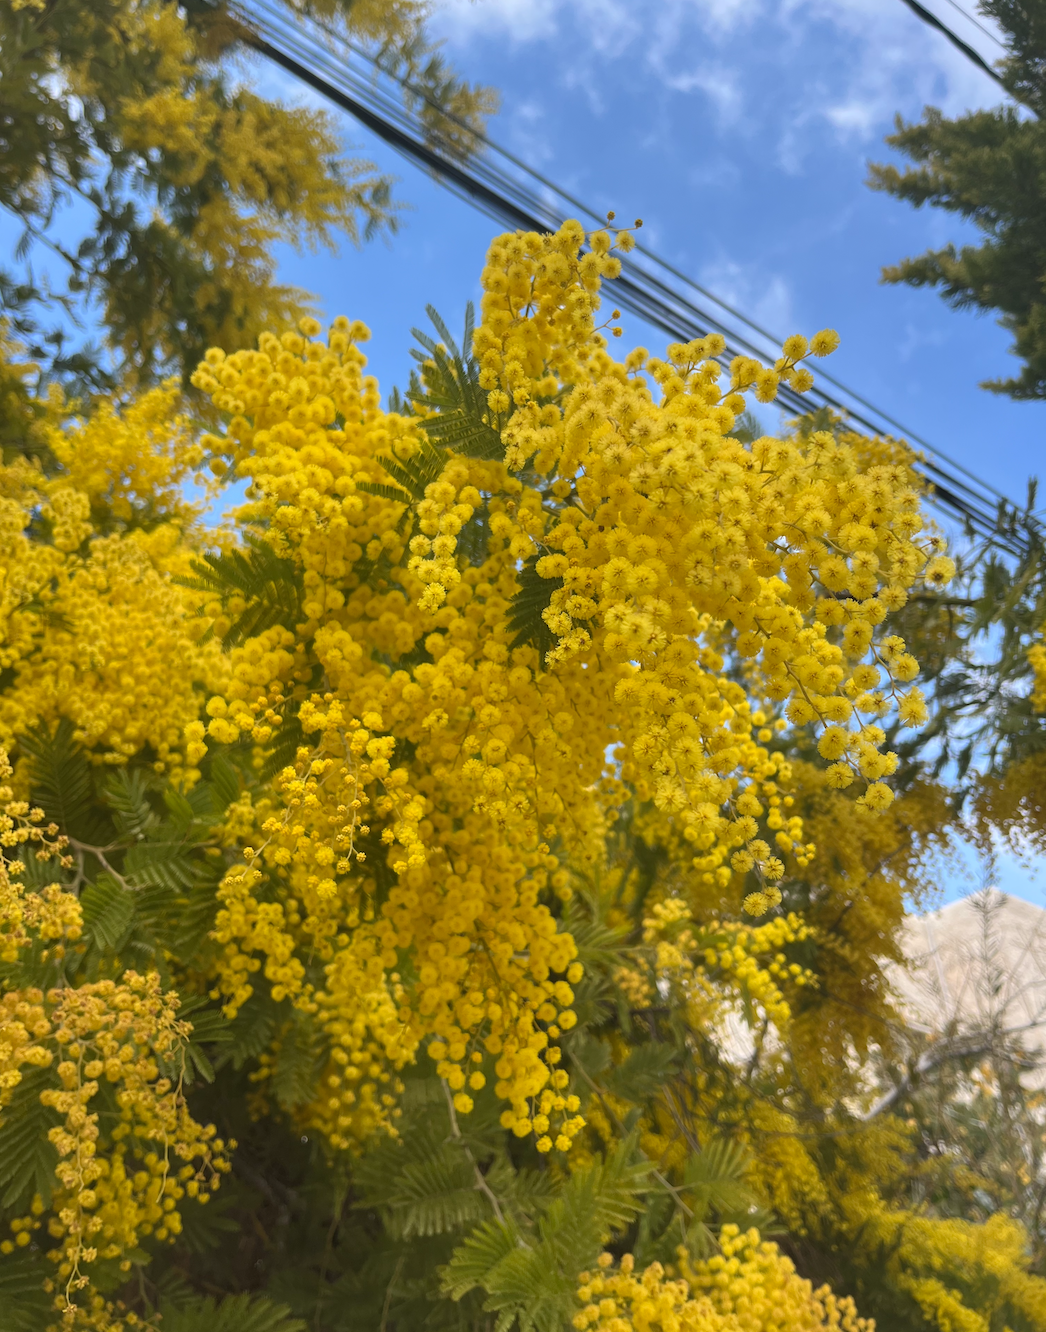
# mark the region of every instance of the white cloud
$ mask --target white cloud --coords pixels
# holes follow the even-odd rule
[[[661,81],[663,86],[671,91],[685,94],[697,91],[705,94],[713,104],[720,119],[724,121],[735,121],[739,116],[743,106],[743,87],[739,70],[727,67],[720,63],[710,62],[702,66],[682,74],[664,74]]]
[[[757,0],[667,0],[663,4],[650,7],[656,10],[656,31],[659,39],[670,41],[681,34],[688,21],[696,18],[701,30],[717,41],[734,37],[760,20],[764,6]]]
[[[690,188],[733,189],[738,175],[766,166],[795,179],[844,161],[848,180],[863,177],[865,160],[886,155],[882,142],[897,113],[916,121],[928,103],[951,115],[1000,102],[998,86],[898,0],[444,0],[436,2],[435,29],[449,39],[449,54],[474,59],[473,73],[498,83],[498,50],[515,44],[533,73],[524,99],[507,103],[494,132],[536,166],[559,160],[555,175],[571,174],[562,149],[571,140],[572,126],[551,117],[543,90],[553,86],[581,93],[592,117],[617,132],[617,107],[629,106],[631,151],[639,144]],[[770,329],[788,334],[794,321],[791,293],[784,279],[726,263],[712,263],[703,274],[708,285]],[[834,230],[844,223],[834,210],[819,223]],[[590,198],[593,186],[583,171],[579,192]],[[991,59],[997,53],[982,34],[977,44]],[[943,7],[946,0],[925,0],[932,7]]]
[[[946,330],[942,327],[917,326],[910,320],[904,324],[903,336],[898,339],[897,351],[900,362],[908,363],[926,348],[944,346],[948,340]]]
[[[507,36],[518,42],[527,42],[550,36],[556,31],[557,11],[563,8],[562,0],[445,0],[439,5],[437,24],[441,32],[453,40],[466,40],[473,36]]]
[[[549,53],[541,74],[584,91],[594,109],[602,110],[614,77],[609,65],[620,60],[653,73],[666,93],[707,98],[719,117],[734,123],[761,98],[760,73],[751,63],[751,49],[758,44],[765,57],[766,35],[771,32],[780,68],[808,68],[803,104],[781,107],[782,165],[795,164],[805,156],[794,136],[798,123],[809,126],[820,118],[840,143],[859,144],[879,139],[897,109],[915,118],[927,102],[953,113],[998,102],[998,88],[940,34],[930,29],[897,0],[443,0],[436,13],[436,27],[454,43],[508,38],[511,42],[541,44]],[[991,59],[999,53],[988,38],[972,29],[966,33]]]
[[[792,293],[789,284],[781,275],[763,272],[753,265],[743,265],[733,260],[725,259],[704,264],[699,271],[699,282],[707,289],[713,291],[726,304],[746,312],[750,319],[773,335],[783,338],[793,331],[794,318]]]
[[[997,104],[1000,90],[942,35],[921,22],[905,5],[874,0],[783,0],[780,13],[787,22],[832,28],[846,41],[839,54],[846,62],[844,85],[824,106],[823,115],[843,138],[877,138],[884,122],[889,122],[897,109],[916,117],[926,102],[940,106],[947,114],[957,114],[968,107]]]

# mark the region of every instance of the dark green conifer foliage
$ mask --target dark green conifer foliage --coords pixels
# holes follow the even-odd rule
[[[952,120],[930,106],[919,123],[907,124],[897,117],[897,131],[886,140],[915,164],[902,170],[892,165],[872,164],[869,185],[919,207],[928,203],[973,222],[985,237],[979,245],[952,243],[883,269],[883,281],[936,288],[955,309],[997,310],[1000,324],[1014,335],[1013,351],[1023,364],[1015,377],[986,381],[982,386],[1017,399],[1046,399],[1046,122],[1046,0],[981,0],[980,12],[997,20],[1007,35],[1007,55],[1000,66],[1004,84],[1018,104],[968,113]]]

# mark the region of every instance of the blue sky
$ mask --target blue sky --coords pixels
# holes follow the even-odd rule
[[[934,293],[880,284],[881,266],[974,233],[951,215],[911,208],[866,188],[867,163],[892,157],[883,142],[896,114],[916,120],[927,103],[952,114],[1002,101],[998,86],[897,0],[443,0],[432,21],[453,64],[468,78],[498,87],[503,107],[491,125],[491,136],[587,203],[644,221],[643,242],[771,330],[786,334],[835,326],[843,341],[829,368],[843,380],[1014,499],[1023,500],[1028,476],[1039,471],[1046,405],[1015,403],[977,387],[980,380],[1014,373],[1008,335],[988,316],[949,310]],[[360,317],[372,327],[371,366],[385,389],[407,381],[410,325],[425,324],[424,306],[432,302],[456,329],[467,299],[479,300],[478,274],[492,225],[354,124],[345,122],[355,149],[398,177],[397,194],[411,206],[394,241],[331,257],[285,256],[284,275],[319,294],[326,312]],[[1005,891],[1042,901],[1039,870],[1000,852],[995,879]],[[928,0],[929,6],[992,60],[1000,49],[958,14],[952,0]],[[979,886],[982,872],[971,856],[968,877],[955,870],[941,886],[945,899]],[[657,348],[663,338],[627,316],[625,341]],[[301,97],[281,76],[256,70],[268,91]]]

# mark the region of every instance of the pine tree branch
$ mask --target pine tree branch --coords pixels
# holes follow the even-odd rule
[[[901,1080],[889,1091],[880,1096],[860,1118],[862,1122],[868,1122],[893,1106],[927,1073],[954,1059],[974,1058],[995,1052],[998,1047],[997,1033],[973,1032],[965,1038],[942,1043],[943,1048],[935,1047],[925,1051],[907,1070]],[[1005,1035],[1017,1035],[1037,1029],[1039,1023],[1033,1021],[1006,1030]]]

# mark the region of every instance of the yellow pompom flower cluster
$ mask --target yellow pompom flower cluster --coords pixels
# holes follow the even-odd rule
[[[874,1332],[875,1322],[859,1316],[851,1297],[836,1297],[826,1285],[814,1290],[811,1282],[798,1276],[791,1261],[782,1254],[775,1243],[763,1241],[755,1228],[742,1232],[738,1226],[731,1224],[721,1227],[719,1253],[701,1263],[692,1263],[681,1254],[681,1268],[696,1295],[705,1295],[723,1318],[733,1320],[740,1332],[846,1332]]]
[[[600,772],[598,761],[562,782],[570,752],[557,738],[575,718],[566,691],[521,662],[510,669],[506,645],[489,639],[485,602],[507,606],[515,570],[503,550],[485,566],[466,568],[450,600],[427,622],[403,592],[364,583],[358,563],[412,559],[396,531],[404,506],[358,487],[383,484],[379,457],[390,447],[408,461],[422,450],[416,421],[383,415],[354,341],[363,331],[341,321],[324,346],[290,335],[264,343],[265,353],[212,359],[197,378],[230,411],[265,387],[268,406],[257,403],[251,452],[235,450],[258,495],[246,514],[285,534],[278,550],[293,550],[302,563],[306,622],[298,639],[263,635],[233,652],[230,688],[208,704],[209,723],[189,736],[197,758],[208,741],[227,742],[245,733],[261,744],[300,680],[318,667],[331,689],[304,697],[296,709],[303,731],[318,738],[276,782],[283,807],[258,826],[253,863],[225,877],[215,935],[224,948],[217,981],[232,1011],[248,998],[259,970],[275,989],[321,1017],[334,1042],[335,1067],[313,1112],[340,1143],[357,1135],[361,1094],[377,1105],[390,1095],[379,1083],[427,1037],[461,1114],[491,1076],[511,1107],[505,1115],[522,1134],[549,1121],[540,1143],[566,1145],[580,1126],[554,1037],[573,1024],[571,978],[576,948],[538,897],[542,891],[567,892],[563,871],[534,826],[532,792],[543,804],[540,835],[551,837],[569,799],[597,845],[601,821],[585,788]],[[445,472],[458,495],[469,479],[497,492],[508,480],[501,464],[464,462]],[[421,530],[462,520],[463,513],[435,515],[447,496],[430,485],[433,513],[419,505]],[[402,658],[420,645],[431,659],[408,670],[380,668],[374,655]],[[416,981],[409,991],[398,976],[399,950],[416,953]],[[398,879],[378,911],[373,904],[383,860]],[[323,985],[305,979],[304,954],[328,959]],[[416,748],[414,764],[395,764],[396,745],[403,736]],[[482,720],[462,733],[462,709]],[[580,716],[595,718],[598,701],[589,699]],[[434,586],[401,571],[414,589]],[[539,747],[554,770],[540,773]],[[229,432],[243,435],[247,423],[233,420]],[[513,739],[527,746],[518,756],[508,753]],[[230,396],[217,394],[218,375]]]
[[[782,794],[791,776],[765,709],[782,712],[776,726],[812,724],[836,756],[835,771],[871,782],[860,801],[882,808],[896,758],[881,752],[883,733],[865,716],[911,705],[911,661],[899,640],[877,641],[876,628],[920,578],[934,576],[933,539],[920,543],[919,493],[903,459],[875,463],[829,433],[744,445],[732,432],[747,389],[806,384],[805,357],[831,351],[835,335],[792,340],[773,372],[737,360],[724,390],[716,337],[614,362],[596,325],[601,280],[614,277],[629,234],[586,236],[574,222],[553,235],[521,234],[495,240],[483,273],[483,316],[473,342],[487,404],[482,447],[442,447],[438,416],[422,402],[411,415],[382,411],[376,382],[364,374],[363,326],[338,318],[324,339],[315,320],[231,356],[214,349],[193,380],[229,418],[225,436],[205,440],[250,486],[238,520],[300,576],[300,613],[294,626],[265,629],[232,651],[229,681],[186,732],[188,760],[198,762],[210,746],[246,741],[263,749],[293,717],[307,740],[258,817],[244,864],[225,876],[215,937],[223,949],[214,979],[232,1014],[261,979],[339,1036],[343,1069],[375,1068],[367,1121],[416,1047],[429,1049],[462,1114],[489,1080],[506,1103],[504,1126],[565,1150],[582,1123],[570,1108],[558,1037],[574,1023],[575,943],[556,923],[555,902],[571,892],[561,858],[598,863],[612,809],[632,790],[676,821],[702,881],[722,888],[749,872],[761,886],[747,901],[756,914],[775,904],[788,856],[802,868],[814,852]],[[349,1141],[359,1088],[335,1068],[314,1113]],[[727,653],[748,662],[755,697],[726,671]],[[541,619],[519,628],[528,604]],[[229,609],[207,604],[217,626]]]
[[[1041,642],[1031,644],[1027,652],[1027,657],[1033,673],[1033,685],[1031,695],[1032,707],[1039,712],[1046,711],[1046,646]]]
[[[181,1088],[184,1041],[192,1027],[176,1018],[177,996],[162,992],[157,974],[142,976],[128,970],[119,982],[108,980],[49,990],[7,991],[0,1002],[0,1044],[6,1053],[0,1075],[0,1107],[6,1104],[28,1068],[53,1070],[54,1078],[38,1094],[42,1105],[57,1113],[59,1122],[47,1134],[58,1155],[50,1203],[34,1202],[31,1218],[46,1210],[46,1229],[56,1244],[48,1253],[57,1268],[57,1308],[73,1318],[77,1291],[88,1284],[91,1263],[123,1259],[146,1235],[168,1241],[181,1232],[180,1201],[187,1197],[205,1202],[227,1166],[224,1143],[190,1116]],[[12,1229],[15,1237],[0,1244],[0,1251],[10,1252],[38,1222],[25,1219]],[[117,1114],[103,1121],[99,1110],[112,1097]]]
[[[597,1332],[874,1332],[875,1322],[858,1316],[851,1298],[837,1298],[827,1286],[815,1290],[809,1282],[798,1277],[792,1264],[772,1243],[761,1241],[756,1229],[742,1233],[735,1224],[722,1227],[719,1253],[704,1262],[690,1263],[683,1249],[680,1254],[681,1276],[672,1280],[658,1262],[637,1273],[632,1255],[627,1253],[616,1267],[610,1254],[602,1254],[596,1273],[582,1273],[577,1299],[585,1305],[572,1321],[575,1328]]]
[[[912,1296],[926,1320],[940,1328],[966,1328],[979,1332],[1001,1321],[1000,1313],[1006,1304],[1027,1327],[1039,1327],[1046,1318],[1046,1290],[1041,1279],[1029,1272],[1028,1239],[1024,1227],[999,1210],[981,1226],[956,1218],[936,1220],[909,1214],[873,1216],[869,1230],[890,1247],[894,1279]],[[978,1310],[969,1308],[971,1301],[956,1288],[960,1281],[990,1293]]]
[[[169,386],[150,392],[120,412],[104,407],[87,423],[65,421],[63,404],[55,399],[37,429],[41,444],[60,460],[60,468],[47,472],[34,460],[19,458],[0,467],[0,669],[11,673],[11,685],[0,694],[0,744],[10,748],[18,735],[41,725],[51,730],[63,716],[74,722],[74,739],[99,762],[121,764],[147,746],[152,749],[158,769],[190,783],[196,774],[184,771],[184,728],[199,715],[198,681],[211,691],[224,685],[225,664],[217,644],[200,644],[202,624],[192,620],[187,595],[170,581],[169,573],[186,571],[185,536],[198,511],[181,497],[180,485],[203,455],[185,420],[173,411],[178,394]]]
[[[118,1259],[147,1235],[170,1240],[182,1230],[178,1203],[187,1196],[205,1202],[227,1164],[223,1156],[225,1146],[212,1127],[202,1127],[192,1119],[180,1090],[183,1056],[179,1047],[192,1028],[176,1018],[177,997],[162,991],[158,976],[126,972],[120,982],[102,981],[48,993],[49,1018],[58,1061],[56,1068],[61,1087],[41,1092],[41,1101],[65,1118],[49,1135],[60,1157],[55,1173],[58,1185],[49,1232],[60,1245],[51,1253],[68,1296],[86,1281],[80,1269],[96,1259]],[[98,1111],[90,1108],[104,1080],[114,1087],[119,1116],[104,1154],[97,1151],[101,1134]]]
[[[815,938],[815,931],[793,912],[755,925],[715,920],[697,927],[693,922],[689,905],[678,898],[670,898],[654,906],[649,916],[644,919],[644,943],[650,949],[649,964],[651,986],[673,981],[682,987],[688,1001],[703,1010],[703,1025],[739,995],[759,1009],[781,1034],[787,1031],[792,1013],[783,988],[798,989],[818,983],[812,970],[788,959],[783,949]]]
[[[104,513],[106,520],[127,523],[146,505],[153,519],[184,528],[193,522],[197,509],[185,498],[184,483],[198,471],[206,455],[191,421],[179,408],[180,388],[175,380],[133,398],[120,409],[104,401],[98,404],[89,419],[49,424],[45,441],[61,466],[64,488],[87,498],[95,516]]]
[[[56,956],[63,956],[65,943],[78,941],[82,932],[82,916],[77,898],[58,884],[51,884],[38,891],[29,890],[21,880],[26,868],[23,857],[28,853],[41,860],[56,858],[65,866],[72,862],[64,855],[68,840],[60,834],[56,824],[43,824],[44,812],[17,798],[10,783],[14,773],[5,750],[0,749],[0,963],[14,963],[21,951],[37,940],[45,944],[41,959],[47,959],[53,946]],[[0,1073],[0,1091],[4,1085]]]
[[[881,715],[895,698],[911,724],[920,718],[919,700],[898,690],[915,672],[898,639],[881,652],[873,649],[874,630],[920,576],[937,582],[949,575],[948,561],[931,559],[935,544],[916,542],[922,523],[913,476],[901,462],[861,470],[856,450],[819,431],[807,441],[759,439],[748,449],[730,434],[745,389],[762,382],[756,362],[734,360],[729,394],[719,388],[722,341],[715,337],[672,347],[663,362],[636,351],[621,366],[609,359],[593,326],[595,272],[611,241],[599,232],[579,273],[574,267],[581,231],[569,223],[556,236],[516,235],[494,243],[485,273],[484,319],[475,343],[487,383],[516,407],[502,433],[511,467],[558,473],[575,501],[554,525],[521,517],[511,536],[516,557],[536,556],[540,575],[561,580],[544,618],[560,639],[551,662],[598,642],[605,658],[629,664],[616,696],[628,706],[633,732],[625,774],[683,820],[698,849],[708,852],[723,837],[743,842],[768,879],[779,877],[783,866],[756,842],[748,814],[734,821],[732,839],[723,815],[736,786],[732,773],[771,778],[773,761],[750,743],[750,714],[743,692],[716,678],[722,666],[713,648],[700,646],[712,624],[730,626],[740,656],[757,660],[768,699],[787,702],[789,721],[823,726],[843,770],[874,782],[861,799],[880,809],[889,801],[889,788],[878,779],[892,772],[897,759],[877,753],[882,734],[859,720],[862,712]],[[795,337],[769,378],[807,387],[806,372],[795,367],[812,349]],[[561,408],[538,404],[563,381],[574,385]],[[814,354],[830,352],[837,339],[828,332],[814,339]],[[661,403],[653,402],[647,378],[661,388]],[[842,644],[829,639],[830,627],[843,627]],[[889,699],[879,690],[882,670],[889,680]]]
[[[2,1255],[28,1245],[43,1226],[55,1243],[48,1255],[56,1265],[56,1305],[65,1326],[81,1325],[76,1292],[89,1285],[91,1264],[123,1259],[146,1236],[172,1241],[181,1231],[180,1201],[187,1196],[204,1202],[228,1166],[224,1143],[190,1116],[181,1088],[189,1023],[177,1019],[178,996],[162,990],[159,975],[125,971],[119,981],[105,980],[48,989],[7,987],[0,998],[0,1120],[28,1075],[35,1075],[32,1096],[58,1119],[47,1135],[57,1157],[48,1198],[35,1195],[28,1215],[13,1218],[0,1245]],[[14,797],[11,766],[4,751],[0,750],[0,962],[10,965],[32,950],[37,962],[60,961],[83,934],[83,912],[77,895],[58,882],[33,892],[22,883],[27,853],[68,866],[67,841],[54,825],[43,825],[43,812]]]
[[[39,1041],[50,1034],[51,1027],[42,1004],[43,995],[38,991],[29,991],[24,994],[16,991],[10,991],[4,995],[0,1015],[0,1106],[9,1099],[12,1091],[22,1080],[25,1066],[45,1068],[52,1063],[52,1053]]]

